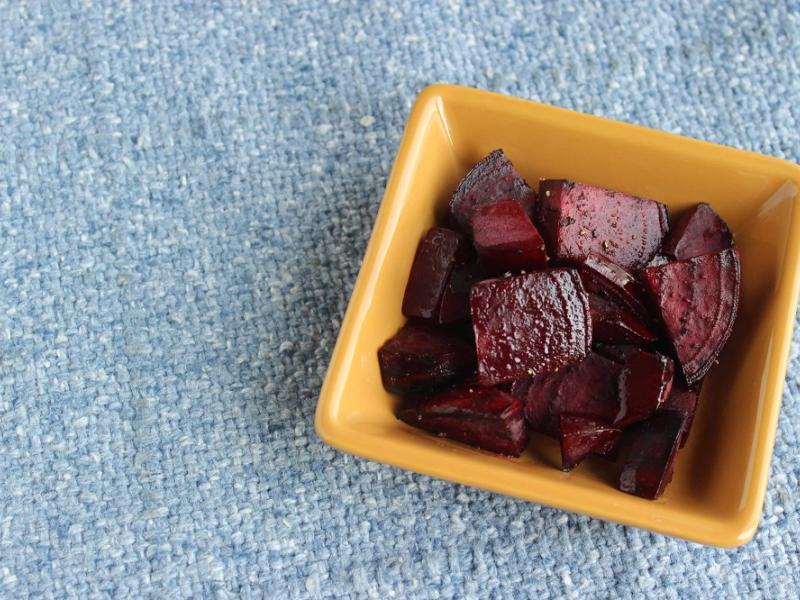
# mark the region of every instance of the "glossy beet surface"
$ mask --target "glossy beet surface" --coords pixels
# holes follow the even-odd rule
[[[655,303],[659,309],[662,320],[674,348],[687,382],[691,384],[701,379],[713,365],[717,357],[731,334],[737,313],[741,282],[741,272],[738,252],[734,247],[718,253],[648,268],[643,271],[643,279]]]
[[[630,444],[620,476],[619,487],[622,491],[649,499],[656,499],[663,491],[672,478],[674,462],[683,429],[683,417],[678,413],[670,411],[663,411],[631,428],[630,435]]]
[[[657,336],[638,318],[624,308],[600,296],[589,293],[589,300],[592,328],[592,338],[594,343],[646,345],[657,340]]]
[[[473,167],[459,184],[450,201],[451,215],[464,232],[471,232],[471,222],[475,208],[501,200],[513,200],[519,203],[527,214],[531,215],[537,194],[527,185],[524,179],[500,148],[490,153]]]
[[[585,259],[579,271],[582,282],[587,292],[601,296],[627,309],[634,316],[645,322],[648,317],[648,312],[645,307],[644,300],[645,293],[642,286],[635,276],[605,257],[591,252]]]
[[[673,385],[674,367],[673,361],[669,358],[660,354],[641,351],[635,351],[629,353],[626,357],[619,380],[619,411],[614,420],[615,424],[622,427],[647,418],[662,406],[669,396]]]
[[[493,452],[517,457],[524,451],[528,438],[524,420],[522,403],[511,395],[496,388],[461,386],[435,395],[423,401],[412,401],[398,412],[398,417],[412,426]]]
[[[589,185],[561,180],[543,180],[540,184],[540,194],[536,216],[538,226],[547,243],[551,258],[576,264],[580,263],[592,252],[604,255],[625,269],[634,271],[646,265],[656,253],[668,228],[667,208],[660,203]]]
[[[515,383],[512,389],[512,394],[525,400],[525,415],[530,427],[535,430],[556,438],[559,434],[559,420],[562,413],[575,414],[611,422],[619,412],[618,381],[623,366],[592,352],[581,362],[562,369],[558,372]]]
[[[680,260],[688,259],[706,254],[719,252],[732,246],[734,242],[733,237],[727,225],[710,205],[706,203],[700,203],[684,213],[670,232],[664,242],[662,251],[669,257]]]
[[[569,471],[591,453],[601,450],[608,453],[608,447],[613,447],[621,432],[619,428],[599,420],[583,416],[566,413],[561,413],[559,423],[559,432],[562,461],[562,470]]]
[[[474,243],[483,265],[496,272],[515,271],[545,267],[548,260],[544,242],[528,215],[519,203],[513,200],[504,200],[489,204],[476,207],[471,221]]]
[[[551,372],[583,359],[591,343],[591,334],[588,299],[576,271],[563,268],[517,276],[487,280],[473,286],[470,297],[470,308],[477,352],[479,381],[484,385],[493,385],[535,375]]]
[[[470,344],[460,338],[425,325],[408,323],[382,346],[378,352],[379,364],[384,388],[391,392],[401,394],[429,391],[457,381],[473,372],[475,368],[474,350]]]
[[[434,321],[438,318],[440,302],[451,273],[455,265],[465,261],[471,253],[468,242],[457,232],[441,227],[432,227],[419,243],[406,288],[402,306],[402,311],[405,316]]]
[[[673,382],[672,390],[668,398],[661,407],[664,410],[671,410],[677,412],[683,416],[683,428],[680,443],[680,447],[684,446],[689,436],[695,413],[697,408],[700,390],[699,384],[696,388],[685,386],[678,377]]]

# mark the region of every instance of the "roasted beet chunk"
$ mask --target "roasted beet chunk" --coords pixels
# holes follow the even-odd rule
[[[519,203],[513,200],[505,200],[477,207],[472,218],[472,229],[475,246],[482,262],[490,269],[496,272],[515,271],[544,267],[548,259],[545,248],[544,242],[529,217]]]
[[[634,271],[646,265],[656,253],[668,226],[667,208],[661,203],[585,184],[558,180],[543,180],[540,185],[540,198],[537,210],[537,224],[547,244],[550,258],[580,264],[590,252],[602,254],[625,269]]]
[[[683,428],[681,436],[680,446],[683,447],[687,441],[691,428],[696,410],[700,391],[699,386],[695,389],[684,385],[677,377],[673,383],[672,392],[662,406],[662,410],[669,410],[677,412],[683,416]]]
[[[624,364],[626,358],[629,353],[639,350],[638,346],[628,345],[612,345],[601,343],[593,343],[592,347],[593,351],[614,362],[620,364]]]
[[[626,309],[634,316],[643,321],[647,319],[648,313],[643,303],[644,291],[641,285],[634,276],[618,265],[601,255],[590,253],[585,259],[579,271],[582,282],[586,291],[608,299]]]
[[[427,233],[418,246],[407,284],[403,301],[402,311],[405,316],[435,321],[438,314],[441,299],[451,273],[455,265],[465,261],[469,255],[469,245],[461,235],[454,231],[440,227],[433,227]]]
[[[394,336],[386,342],[378,351],[379,365],[384,386],[387,391],[399,394],[428,391],[455,382],[471,373],[475,367],[474,349],[466,342],[459,338],[420,324],[408,323]]]
[[[606,450],[615,443],[621,432],[620,429],[602,421],[578,415],[562,413],[560,417],[560,441],[562,460],[562,470],[569,471],[591,453],[600,450]]]
[[[449,278],[441,299],[438,315],[437,323],[442,324],[451,323],[467,319],[469,315],[469,296],[472,285],[484,277],[482,268],[474,263],[466,263],[455,266]]]
[[[399,412],[398,417],[413,426],[439,435],[504,455],[519,456],[525,448],[528,438],[524,420],[522,403],[511,395],[496,388],[488,388],[463,386],[442,392]]]
[[[592,326],[592,338],[594,342],[613,344],[625,344],[646,345],[655,341],[658,337],[651,331],[636,317],[625,309],[602,297],[595,294],[589,294],[589,302]]]
[[[473,286],[470,297],[470,308],[477,352],[479,381],[487,386],[554,371],[583,359],[591,342],[591,334],[588,299],[575,270],[554,269],[549,271],[483,281]]]
[[[665,240],[663,246],[663,250],[666,255],[674,259],[683,260],[711,253],[716,253],[731,247],[734,243],[732,235],[727,225],[708,203],[700,203],[683,214]]]
[[[666,330],[673,345],[687,382],[691,385],[702,378],[712,366],[731,333],[737,313],[740,292],[741,274],[738,252],[734,247],[715,254],[709,254],[683,261],[676,261],[662,266],[646,268],[643,272],[643,279],[655,303],[658,307]]]
[[[556,373],[535,377],[526,381],[516,382],[512,389],[514,395],[525,400],[525,414],[531,429],[555,437],[559,436],[559,418],[562,413],[574,414],[611,422],[619,412],[618,381],[622,366],[595,353],[590,353],[582,362],[567,367]]]
[[[680,414],[670,411],[664,411],[632,427],[631,432],[631,442],[619,480],[619,489],[625,492],[649,499],[656,499],[672,479],[674,459],[677,452],[683,426],[683,419]]]
[[[627,354],[619,382],[619,398],[620,404],[619,411],[613,422],[618,426],[623,427],[648,417],[662,406],[669,396],[672,387],[674,371],[673,361],[667,357],[659,354],[641,351],[636,351]]]
[[[467,174],[458,186],[450,201],[450,210],[454,219],[465,232],[471,231],[471,222],[475,208],[501,200],[513,200],[520,204],[527,214],[531,215],[536,199],[536,195],[500,148],[492,152],[475,165]]]

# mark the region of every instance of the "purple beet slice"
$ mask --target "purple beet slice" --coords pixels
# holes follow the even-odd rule
[[[657,337],[647,326],[631,313],[625,309],[600,296],[589,293],[589,303],[592,326],[592,338],[594,343],[646,345],[656,341]]]
[[[528,215],[519,203],[514,200],[502,200],[494,203],[478,206],[474,212],[471,223],[474,243],[482,263],[495,272],[515,271],[545,267],[548,260],[544,242]]]
[[[378,350],[378,357],[382,380],[386,390],[392,393],[401,394],[424,392],[456,382],[464,378],[474,371],[475,367],[474,349],[466,341],[423,324],[407,323]]]
[[[638,421],[646,419],[663,405],[669,396],[673,385],[674,367],[673,361],[669,358],[660,354],[638,350],[627,354],[619,381],[619,410],[613,423],[621,428]]]
[[[562,413],[574,414],[611,422],[619,412],[618,381],[623,366],[592,352],[581,362],[567,367],[558,372],[532,378],[526,382],[517,382],[512,388],[512,394],[525,398],[525,415],[531,429],[555,437],[559,436],[559,420]]]
[[[454,267],[443,292],[439,308],[437,323],[444,324],[465,320],[469,317],[469,296],[472,285],[485,277],[482,268],[475,263],[464,263]]]
[[[579,264],[591,253],[601,254],[627,270],[635,271],[646,265],[656,253],[668,228],[668,218],[666,206],[657,202],[585,184],[559,180],[542,180],[540,184],[540,197],[537,207],[536,222],[547,244],[550,257],[556,260]]]
[[[589,292],[606,298],[619,305],[626,308],[631,314],[644,322],[648,317],[648,313],[643,302],[645,295],[644,289],[636,278],[632,274],[602,255],[590,253],[585,259],[579,271],[584,288]]]
[[[440,227],[432,227],[419,243],[406,287],[401,311],[405,316],[434,321],[437,317],[442,296],[454,266],[465,261],[469,256],[470,250],[468,242],[458,232]]]
[[[681,434],[680,447],[684,446],[688,438],[691,428],[696,410],[700,391],[700,385],[695,388],[685,386],[677,377],[673,383],[672,390],[668,398],[662,406],[662,410],[670,410],[678,413],[683,416],[683,429]]]
[[[670,411],[663,411],[648,419],[633,426],[630,431],[630,446],[619,478],[619,490],[649,499],[656,499],[661,494],[672,478],[674,462],[683,429],[683,418],[680,414]]]
[[[562,471],[569,471],[591,453],[601,449],[607,452],[607,448],[615,443],[621,432],[619,428],[599,420],[583,416],[566,413],[561,413],[560,418],[560,441],[562,460]]]
[[[459,184],[450,201],[450,210],[453,218],[465,232],[470,232],[473,213],[477,207],[501,200],[512,200],[518,203],[528,215],[532,214],[534,204],[536,200],[536,193],[527,184],[524,179],[501,149],[496,149],[475,165]]]
[[[565,269],[553,269],[518,276],[486,280],[473,285],[470,296],[470,309],[477,352],[479,382],[488,386],[555,371],[584,358],[591,342],[591,328],[587,296],[576,271]]]
[[[493,452],[516,457],[523,452],[528,440],[528,436],[524,421],[523,406],[520,401],[504,391],[494,388],[462,386],[436,394],[423,402],[415,402],[411,407],[402,409],[398,414],[399,418],[412,426]]]
[[[643,280],[660,312],[663,323],[673,346],[688,384],[692,384],[700,380],[713,365],[732,332],[738,307],[741,283],[741,271],[738,250],[731,248],[716,254],[709,254],[687,260],[673,262],[662,266],[646,268],[643,272]]]
[[[734,243],[733,237],[727,225],[711,206],[706,203],[700,203],[683,214],[665,239],[663,246],[663,251],[667,256],[679,260],[683,260],[711,253],[716,253],[731,247]]]

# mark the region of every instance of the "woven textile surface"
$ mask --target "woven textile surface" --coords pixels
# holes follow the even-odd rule
[[[800,161],[800,4],[796,1],[660,2],[601,0],[578,2],[307,2],[78,0],[0,3],[0,598],[638,598],[791,598],[800,591],[800,404],[800,360],[795,337],[763,518],[754,541],[734,551],[709,548],[423,477],[341,454],[322,444],[313,431],[313,413],[323,376],[411,104],[424,85],[439,81],[471,85]]]

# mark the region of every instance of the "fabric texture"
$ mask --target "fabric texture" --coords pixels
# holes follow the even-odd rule
[[[795,338],[763,517],[756,539],[736,551],[704,547],[412,474],[342,454],[322,444],[312,429],[317,395],[410,106],[423,86],[438,81],[471,85],[800,161],[800,6],[795,0],[512,2],[312,2],[67,0],[0,4],[0,597],[75,598],[632,598],[795,598],[800,587],[800,523],[798,517],[800,359]]]

